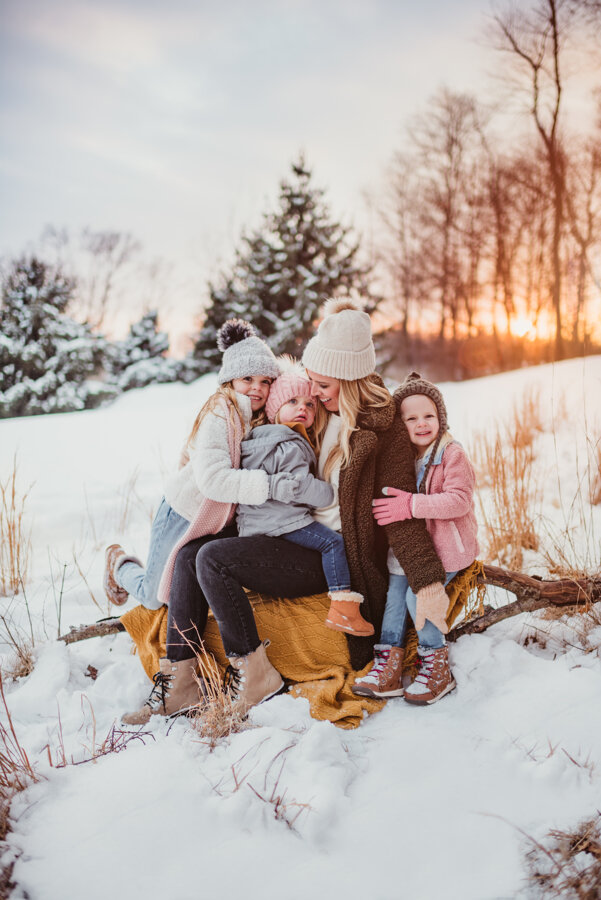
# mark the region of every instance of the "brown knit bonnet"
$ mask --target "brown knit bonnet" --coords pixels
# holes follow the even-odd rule
[[[420,374],[414,371],[406,377],[394,394],[395,399],[400,406],[401,402],[409,396],[418,395],[424,395],[431,399],[436,406],[439,422],[439,431],[427,463],[420,485],[419,492],[425,494],[427,476],[435,458],[441,439],[448,429],[448,422],[446,406],[442,394],[435,384],[422,378]]]

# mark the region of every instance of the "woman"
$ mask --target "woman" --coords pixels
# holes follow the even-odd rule
[[[319,474],[339,489],[333,505],[318,513],[318,520],[342,532],[347,553],[353,590],[363,595],[362,614],[379,632],[384,608],[388,581],[386,559],[389,544],[402,565],[413,590],[419,597],[440,598],[443,592],[444,571],[422,520],[412,519],[380,528],[372,516],[372,501],[388,485],[415,493],[414,458],[407,430],[389,392],[375,373],[375,354],[369,317],[349,300],[333,300],[327,305],[324,318],[302,357],[312,385],[312,392],[330,414],[321,441]],[[320,554],[282,539],[260,535],[243,538],[217,539],[203,546],[193,541],[179,551],[174,570],[169,602],[169,631],[167,655],[172,662],[192,657],[195,641],[203,632],[209,607],[215,616],[231,667],[232,687],[244,711],[276,694],[284,685],[278,672],[271,666],[257,632],[252,609],[243,587],[273,596],[293,598],[323,592],[326,588]],[[360,668],[371,659],[372,642],[363,638],[348,636],[353,668]]]

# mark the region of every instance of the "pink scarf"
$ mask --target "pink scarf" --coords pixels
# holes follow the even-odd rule
[[[203,497],[195,517],[191,522],[186,532],[173,548],[168,559],[161,577],[158,593],[159,600],[164,604],[168,603],[171,584],[176,558],[180,549],[191,541],[209,534],[216,534],[233,521],[236,507],[235,503],[220,502]],[[217,410],[223,415],[226,423],[228,446],[232,467],[236,469],[240,467],[240,448],[242,437],[242,427],[238,415],[234,416],[235,421],[231,422],[230,405],[223,399],[218,402]],[[208,415],[215,415],[214,411]]]

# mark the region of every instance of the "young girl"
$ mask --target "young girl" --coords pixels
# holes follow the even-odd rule
[[[380,525],[423,517],[446,573],[445,585],[460,570],[470,565],[478,554],[477,529],[473,499],[475,480],[473,468],[461,445],[452,438],[447,425],[447,413],[443,398],[437,387],[413,372],[394,394],[416,455],[417,494],[385,487],[386,498],[373,500],[374,515]],[[407,702],[418,705],[432,704],[454,689],[456,685],[448,664],[448,649],[445,642],[447,605],[442,598],[418,602],[396,557],[389,550],[388,563],[390,577],[380,643],[375,646],[375,658],[370,673],[352,686],[353,693],[375,697],[403,696]],[[408,612],[418,632],[420,669],[415,681],[403,691],[401,680]]]
[[[238,535],[242,537],[259,534],[282,537],[294,543],[320,552],[331,604],[325,623],[327,627],[358,636],[371,636],[374,632],[373,626],[364,620],[358,608],[364,597],[351,590],[351,580],[342,534],[314,520],[309,509],[331,506],[337,493],[332,485],[315,477],[316,457],[311,441],[317,409],[316,402],[312,397],[310,381],[289,358],[283,358],[282,363],[286,368],[273,384],[266,405],[266,411],[270,424],[256,427],[242,444],[240,465],[270,473],[288,473],[295,479],[288,503],[274,497],[259,506],[240,504],[237,511]]]
[[[264,407],[272,380],[280,373],[275,356],[246,321],[232,319],[223,324],[218,337],[218,348],[223,351],[223,363],[218,377],[219,387],[200,410],[182,453],[179,471],[169,479],[152,527],[147,567],[117,544],[107,547],[104,585],[109,601],[120,606],[131,596],[150,609],[158,609],[167,599],[175,549],[192,539],[205,535],[226,536],[223,532],[233,520],[234,504],[240,501],[259,504],[278,491],[278,482],[284,481],[283,477],[270,479],[264,471],[240,470],[236,466],[241,440],[249,428],[265,421]]]

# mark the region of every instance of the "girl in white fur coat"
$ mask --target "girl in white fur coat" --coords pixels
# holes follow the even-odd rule
[[[262,470],[239,469],[240,442],[251,428],[266,421],[264,409],[271,383],[279,374],[278,364],[272,352],[247,321],[233,319],[223,324],[218,337],[218,348],[224,352],[218,389],[201,408],[183,450],[179,469],[167,482],[164,496],[154,519],[146,569],[138,559],[127,554],[119,544],[112,544],[107,548],[104,587],[109,600],[116,605],[123,605],[130,595],[149,609],[157,609],[168,600],[170,580],[177,551],[187,542],[202,536],[211,539],[237,535],[233,521],[236,503],[260,504],[275,496],[285,500],[292,496],[293,479],[285,473],[269,476]]]

